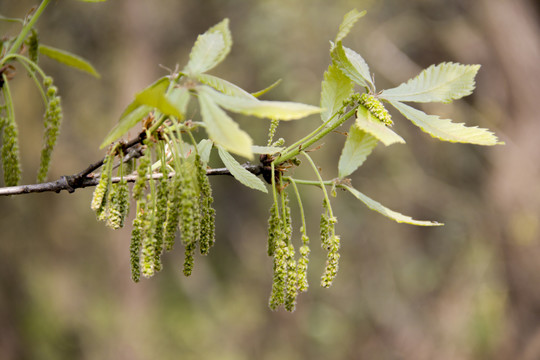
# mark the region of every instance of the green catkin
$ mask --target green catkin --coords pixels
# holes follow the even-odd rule
[[[329,240],[330,247],[327,256],[327,260],[325,270],[321,278],[321,286],[327,288],[331,286],[333,281],[336,276],[338,269],[340,255],[339,253],[340,243],[340,239],[338,235],[332,235]]]
[[[276,248],[276,244],[280,236],[281,228],[281,220],[279,216],[279,210],[278,205],[274,202],[270,210],[270,216],[268,222],[268,246],[267,250],[268,252],[268,256],[273,256]]]
[[[133,187],[132,195],[135,200],[139,200],[143,199],[143,194],[146,187],[146,177],[148,173],[151,161],[150,153],[150,149],[147,147],[145,155],[140,158],[137,168],[137,178]]]
[[[279,120],[275,119],[273,119],[272,118],[270,127],[269,132],[268,146],[270,146],[272,144],[277,128],[279,124]]]
[[[180,195],[181,210],[180,215],[181,219],[180,224],[181,239],[185,247],[185,259],[183,272],[185,276],[190,276],[193,268],[194,254],[199,239],[200,231],[200,220],[199,197],[197,189],[197,181],[196,174],[193,173],[194,168],[192,163],[185,159],[179,169],[182,174],[181,178]]]
[[[389,113],[381,102],[374,96],[370,94],[364,93],[360,96],[359,103],[367,108],[369,112],[386,125],[389,126],[393,125],[393,122]]]
[[[302,235],[302,239],[303,245],[299,248],[300,254],[300,258],[298,261],[297,270],[298,276],[297,274],[298,282],[298,290],[301,292],[306,292],[308,288],[307,273],[307,268],[308,268],[310,248],[309,247],[309,239],[303,228],[301,229]]]
[[[144,223],[144,217],[145,207],[146,203],[145,200],[138,200],[137,203],[137,213],[132,225],[132,229],[130,249],[130,258],[131,270],[132,278],[134,282],[138,282],[140,279],[140,253],[144,230],[143,221]]]
[[[273,268],[274,272],[273,277],[273,281],[271,295],[269,301],[269,306],[271,310],[276,310],[281,305],[285,303],[286,293],[286,283],[288,270],[286,257],[287,253],[287,245],[283,239],[283,235],[281,235],[276,243],[276,245],[273,260]]]
[[[44,142],[41,155],[40,167],[38,173],[38,182],[44,182],[46,179],[51,159],[52,152],[57,140],[62,119],[62,114],[60,97],[57,94],[57,88],[52,85],[52,78],[48,77],[44,79],[44,87],[46,88],[47,98],[47,106],[44,118]]]
[[[296,301],[298,294],[298,281],[297,264],[295,258],[295,251],[293,245],[289,243],[286,249],[286,253],[285,257],[287,268],[286,290],[285,303],[285,309],[290,312],[294,312],[296,305]]]
[[[212,205],[213,201],[212,192],[209,180],[199,155],[196,155],[197,176],[200,192],[201,221],[199,245],[201,255],[206,255],[215,242],[215,211]]]
[[[6,186],[15,186],[19,183],[21,175],[20,163],[19,156],[18,135],[17,125],[12,117],[8,116],[4,121],[4,127],[2,135],[2,146],[1,153],[3,165],[4,181]]]
[[[156,219],[154,236],[155,240],[154,267],[156,271],[161,271],[162,269],[161,255],[163,251],[165,228],[167,220],[168,202],[168,172],[166,163],[164,157],[162,157],[162,161],[161,172],[162,176],[158,183],[157,188],[156,211]]]
[[[155,206],[153,196],[149,193],[147,196],[147,206],[146,211],[144,214],[142,223],[143,227],[142,246],[141,255],[142,275],[148,278],[154,275],[155,269],[155,253],[156,243],[154,234],[155,226]]]
[[[114,155],[108,154],[105,158],[102,167],[102,171],[99,182],[94,191],[93,196],[91,203],[91,209],[96,212],[97,220],[106,220],[106,213],[107,199],[109,194],[110,186],[110,179],[112,168],[112,164],[114,160]]]
[[[106,219],[106,226],[107,226],[113,229],[117,229],[121,227],[121,222],[122,222],[120,210],[119,211],[120,203],[120,199],[119,197],[120,189],[118,184],[111,184],[110,190],[108,196],[106,214],[107,212]]]
[[[180,221],[181,209],[181,174],[178,172],[176,172],[169,182],[169,197],[167,205],[168,208],[167,213],[167,219],[165,227],[164,240],[164,245],[166,250],[169,251],[173,248],[175,240],[175,235]]]

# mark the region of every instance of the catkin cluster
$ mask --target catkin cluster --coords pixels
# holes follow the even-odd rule
[[[308,287],[306,274],[308,261],[309,248],[308,244],[309,240],[303,229],[301,230],[303,244],[300,250],[301,256],[298,262],[295,258],[295,251],[292,241],[292,226],[290,210],[287,193],[281,192],[281,209],[277,203],[273,204],[270,210],[269,226],[268,231],[268,255],[273,257],[273,281],[271,293],[269,301],[269,307],[273,310],[277,310],[282,304],[287,311],[295,311],[296,301],[299,291],[306,291]]]
[[[187,157],[175,154],[168,165],[164,149],[157,150],[161,163],[159,169],[160,177],[158,181],[152,179],[151,159],[152,149],[148,146],[145,156],[140,159],[137,171],[138,177],[133,189],[133,196],[137,203],[137,214],[133,224],[132,238],[130,251],[133,281],[138,281],[141,274],[146,277],[150,277],[162,269],[161,255],[165,251],[173,250],[177,230],[179,230],[185,253],[185,258],[183,266],[183,273],[187,276],[191,275],[194,264],[194,255],[198,246],[201,254],[206,255],[215,241],[215,230],[214,219],[215,211],[212,206],[213,200],[210,186],[204,165],[198,155]]]
[[[363,93],[359,99],[359,103],[368,109],[369,112],[386,125],[389,126],[393,125],[393,122],[389,113],[384,106],[374,95]]]
[[[44,139],[41,154],[40,169],[39,167],[37,179],[39,183],[46,180],[48,170],[51,159],[52,152],[57,140],[62,119],[62,114],[60,98],[57,93],[57,89],[53,84],[51,77],[46,77],[43,84],[46,92],[47,101],[44,119]]]

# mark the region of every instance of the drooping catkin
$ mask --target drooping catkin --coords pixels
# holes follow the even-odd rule
[[[96,212],[97,220],[105,220],[107,201],[110,189],[110,180],[112,169],[112,165],[114,158],[113,151],[111,151],[104,159],[102,167],[102,171],[100,177],[99,183],[94,190],[93,197],[91,203],[91,209]]]
[[[271,310],[276,310],[281,305],[285,303],[286,293],[287,267],[287,246],[281,235],[275,245],[275,249],[273,257],[273,280],[271,293],[269,301],[269,306]]]
[[[197,168],[197,178],[199,186],[200,195],[199,195],[201,214],[200,236],[199,243],[199,248],[202,255],[208,254],[209,250],[215,243],[215,210],[212,206],[213,201],[212,192],[209,180],[199,155],[196,155],[195,163]]]
[[[4,176],[4,182],[6,186],[15,186],[20,182],[21,173],[19,156],[18,133],[17,125],[13,117],[8,115],[3,121],[2,146],[1,152]]]
[[[138,200],[137,203],[137,211],[135,219],[133,220],[131,237],[130,250],[130,258],[131,270],[132,278],[134,282],[138,282],[140,279],[140,257],[141,245],[143,240],[144,226],[144,217],[146,201],[144,200]]]
[[[28,56],[33,62],[38,63],[39,57],[39,37],[37,32],[33,27],[27,41],[28,45]]]
[[[185,258],[183,270],[185,276],[190,276],[193,268],[194,259],[193,255],[196,249],[200,234],[200,219],[199,196],[197,186],[197,177],[195,165],[187,160],[183,160],[182,164],[178,170],[181,172],[180,201],[180,219],[180,229],[182,242],[185,248]]]
[[[167,220],[168,202],[168,190],[169,190],[167,166],[163,157],[162,162],[161,171],[162,177],[159,181],[157,187],[156,211],[155,218],[156,218],[154,235],[155,239],[154,260],[154,268],[157,272],[162,270],[161,256],[163,249],[165,230]]]
[[[324,273],[321,278],[321,286],[327,288],[331,286],[337,274],[339,263],[340,253],[339,255],[340,241],[340,237],[337,235],[332,235],[329,240],[330,247],[327,256],[327,260]]]
[[[182,175],[177,171],[174,175],[169,182],[169,196],[167,206],[167,219],[165,227],[164,240],[164,246],[167,251],[172,250],[175,242],[175,237],[176,231],[179,225],[181,212],[181,183],[182,185],[181,177]]]
[[[155,251],[156,243],[154,234],[155,228],[155,200],[151,193],[147,194],[146,207],[146,211],[143,215],[142,225],[143,227],[142,246],[141,253],[141,268],[142,275],[148,278],[154,275],[155,269]]]
[[[44,120],[44,136],[40,165],[37,178],[38,182],[44,182],[46,179],[51,159],[52,152],[57,140],[62,119],[62,113],[60,97],[57,94],[57,88],[52,83],[52,78],[46,77],[44,80],[44,86],[46,90],[47,104]]]
[[[281,235],[281,219],[279,215],[279,209],[277,203],[274,202],[270,210],[270,216],[268,222],[268,243],[267,248],[268,256],[274,255],[276,247],[276,243]]]
[[[301,230],[302,236],[302,241],[303,245],[299,248],[300,256],[298,262],[297,269],[298,285],[298,289],[300,292],[304,292],[308,290],[307,270],[309,261],[309,255],[310,251],[309,244],[309,238],[306,233],[303,226]]]
[[[290,312],[294,311],[296,306],[296,301],[298,294],[298,282],[297,263],[295,259],[295,251],[293,246],[290,242],[286,249],[286,253],[285,257],[287,268],[286,290],[285,303],[285,309]]]

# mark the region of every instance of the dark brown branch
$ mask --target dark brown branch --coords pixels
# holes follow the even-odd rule
[[[32,193],[47,192],[54,192],[58,193],[65,190],[71,193],[77,189],[95,186],[99,183],[99,177],[90,177],[91,172],[101,166],[96,166],[97,163],[91,165],[85,170],[78,174],[70,176],[64,176],[55,181],[44,183],[0,188],[0,196],[16,195]],[[259,176],[262,172],[262,165],[256,165],[247,163],[242,165],[247,171]],[[231,175],[230,171],[225,168],[217,168],[213,169],[207,169],[207,175]],[[128,182],[134,182],[138,175],[128,175],[123,178]],[[161,178],[163,174],[157,173],[152,175],[152,178],[157,179]],[[121,177],[113,177],[111,182],[115,183],[120,182]],[[80,175],[87,172],[85,176]],[[172,176],[175,173],[172,173],[168,176]],[[89,169],[93,169],[88,172]]]

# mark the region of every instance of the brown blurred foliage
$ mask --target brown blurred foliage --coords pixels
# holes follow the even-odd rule
[[[301,295],[296,313],[272,312],[266,307],[271,284],[271,262],[266,256],[266,222],[270,200],[226,178],[212,178],[217,208],[217,245],[208,257],[197,257],[194,273],[189,279],[181,276],[182,250],[164,255],[165,269],[152,279],[133,284],[129,274],[129,229],[110,231],[97,222],[89,208],[91,188],[71,194],[38,194],[0,199],[0,359],[536,359],[540,358],[540,159],[538,107],[540,96],[540,36],[538,3],[531,0],[415,0],[407,1],[239,0],[172,1],[112,0],[96,4],[65,0],[53,2],[38,24],[42,42],[69,50],[88,58],[103,75],[99,81],[42,58],[42,64],[54,77],[63,99],[65,118],[49,178],[75,173],[102,156],[98,146],[133,94],[166,72],[159,64],[171,68],[185,63],[195,36],[225,17],[230,17],[234,43],[232,54],[214,73],[255,92],[281,77],[285,81],[268,97],[317,104],[323,72],[328,64],[328,40],[333,39],[343,15],[353,7],[369,11],[345,42],[362,54],[369,63],[380,88],[397,85],[431,64],[447,61],[482,64],[474,95],[453,104],[425,107],[430,111],[460,122],[494,129],[507,145],[493,148],[441,143],[424,134],[395,114],[396,129],[409,144],[377,149],[352,179],[357,188],[388,206],[416,218],[440,220],[447,226],[433,229],[396,224],[372,212],[343,193],[334,200],[343,245],[341,268],[334,286],[328,291],[317,286],[324,259],[314,240],[309,293]],[[33,183],[37,169],[43,109],[37,92],[21,70],[12,82],[20,131],[24,183]],[[336,135],[314,154],[327,178],[334,177],[343,137]],[[321,199],[317,189],[304,190],[311,232],[315,240]],[[22,17],[36,1],[1,1],[0,14]],[[320,121],[314,117],[282,126],[289,141]],[[269,123],[256,119],[245,119],[240,122],[262,144]],[[1,33],[16,34],[16,25],[0,23]]]

